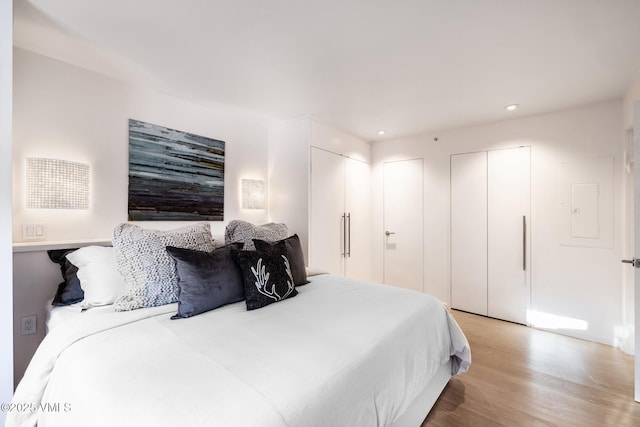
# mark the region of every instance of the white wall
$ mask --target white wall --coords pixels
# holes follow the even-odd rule
[[[621,102],[609,102],[584,108],[413,137],[394,141],[375,143],[373,147],[374,277],[380,281],[382,277],[382,167],[384,161],[415,158],[424,158],[425,218],[425,290],[450,303],[449,192],[449,154],[526,145],[531,145],[532,165],[532,310],[588,321],[588,330],[584,331],[566,329],[559,332],[613,345],[615,327],[621,323],[622,294],[621,273],[621,211],[623,116]],[[601,248],[567,246],[560,189],[562,162],[608,157],[614,164],[612,205],[608,207],[616,223],[609,226],[611,237]]]
[[[291,232],[298,233],[306,260],[308,263],[309,219],[309,192],[310,122],[308,118],[301,118],[296,120],[281,122],[271,127],[269,139],[269,210],[270,220],[277,222],[285,222],[289,227]]]
[[[14,208],[13,241],[21,241],[21,224],[45,223],[47,239],[51,241],[110,237],[114,226],[127,220],[128,168],[128,119],[132,118],[164,126],[226,141],[225,174],[225,222],[212,222],[213,236],[222,236],[227,221],[240,218],[256,222],[267,221],[267,210],[250,211],[241,209],[240,182],[241,178],[267,179],[267,158],[268,122],[228,107],[199,105],[165,95],[155,91],[131,85],[104,75],[21,49],[16,48],[14,52],[14,168]],[[66,211],[25,209],[25,158],[31,156],[42,156],[83,162],[91,165],[91,198],[89,211]],[[152,222],[147,227],[172,228],[182,224]]]
[[[11,195],[12,179],[11,151],[12,147],[12,49],[13,27],[12,19],[13,13],[11,0],[0,0],[0,7],[0,176],[0,403],[10,402],[13,391],[13,320],[12,260],[11,235],[12,201]],[[6,415],[5,411],[0,411],[0,425],[4,425]]]
[[[624,129],[633,129],[634,125],[634,105],[636,101],[640,100],[640,78],[631,87],[627,92],[623,100],[624,104]]]
[[[44,244],[61,241],[110,240],[114,226],[127,220],[128,174],[128,119],[132,118],[225,141],[225,204],[224,221],[211,223],[213,235],[218,239],[223,238],[225,225],[234,218],[262,224],[268,220],[267,210],[241,210],[240,181],[244,178],[268,180],[267,146],[270,121],[251,113],[228,107],[195,104],[148,89],[134,86],[108,76],[22,49],[14,48],[14,112],[13,155],[3,146],[2,160],[10,166],[1,170],[8,178],[2,179],[3,191],[8,191],[9,203],[2,203],[3,227],[7,226],[7,258],[11,259],[11,240],[21,242],[21,224],[46,224],[46,240]],[[13,319],[10,310],[1,310],[2,316],[8,315],[10,320],[0,325],[14,326],[15,381],[20,379],[28,362],[44,335],[45,300],[53,296],[60,280],[58,268],[47,259],[45,250],[24,252],[21,248],[13,257],[14,279],[14,298],[2,296],[0,303],[13,301]],[[91,165],[91,198],[89,211],[25,209],[25,158],[31,156],[43,156],[83,162]],[[34,335],[20,336],[18,327],[21,317],[33,314],[37,316],[38,333]],[[143,227],[166,229],[182,226],[183,222],[144,222]],[[13,229],[9,227],[11,211],[11,163],[13,167]],[[1,269],[2,274],[10,274],[12,264]],[[2,354],[6,350],[11,354],[11,346],[2,345]]]

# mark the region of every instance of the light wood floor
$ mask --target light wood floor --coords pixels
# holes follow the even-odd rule
[[[572,338],[466,313],[454,311],[454,316],[470,341],[472,362],[469,372],[452,378],[422,426],[598,426],[640,426],[640,404],[633,401],[633,358],[613,347]]]

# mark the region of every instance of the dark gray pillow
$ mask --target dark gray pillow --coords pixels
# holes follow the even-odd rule
[[[178,280],[178,312],[171,319],[190,317],[219,307],[228,304],[244,300],[244,290],[242,274],[238,266],[232,258],[232,252],[242,250],[242,243],[235,243],[215,249],[213,252],[209,252],[166,246],[168,255],[175,260],[176,264]]]
[[[233,255],[241,268],[244,281],[244,290],[247,310],[259,309],[265,306],[297,295],[288,258],[282,245],[266,252],[250,251],[236,251]]]
[[[309,283],[307,279],[306,269],[303,252],[299,238],[297,234],[296,234],[283,240],[273,243],[257,239],[253,239],[253,242],[256,248],[259,252],[265,252],[277,245],[284,245],[286,251],[286,255],[290,263],[292,275],[296,286],[303,285]]]
[[[83,301],[84,297],[84,292],[81,287],[80,282],[77,276],[78,268],[65,258],[67,254],[74,252],[77,248],[73,249],[68,249],[48,250],[47,253],[50,260],[60,266],[63,281],[59,284],[53,300],[52,305],[57,306],[62,306],[69,305]]]

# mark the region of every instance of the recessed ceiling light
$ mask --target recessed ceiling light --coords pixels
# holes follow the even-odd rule
[[[510,105],[506,105],[504,108],[509,111],[513,111],[519,108],[519,104],[508,104]]]
[[[385,130],[379,130],[377,131],[378,135],[384,135],[386,133]]]

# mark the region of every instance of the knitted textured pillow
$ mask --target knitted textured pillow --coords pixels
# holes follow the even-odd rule
[[[117,311],[125,311],[139,308],[157,306],[176,302],[178,289],[176,268],[174,260],[167,253],[166,246],[206,251],[213,251],[214,245],[209,223],[199,223],[168,231],[164,231],[144,229],[136,225],[124,223],[114,227],[113,245],[118,270],[125,280],[125,287],[121,296],[116,301],[113,308]]]
[[[232,220],[227,226],[225,232],[225,244],[240,242],[244,244],[244,250],[255,250],[253,239],[257,239],[269,242],[275,242],[284,239],[289,236],[289,230],[285,223],[270,223],[262,225],[255,225],[245,221],[239,220]]]

